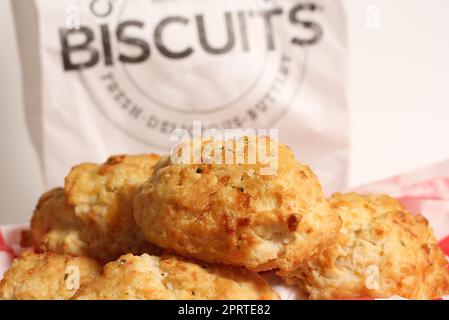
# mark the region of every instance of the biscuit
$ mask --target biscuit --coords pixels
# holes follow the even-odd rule
[[[411,299],[435,299],[449,293],[449,273],[447,267],[448,263],[433,234],[427,220],[421,215],[414,215],[409,212],[397,201],[387,196],[377,195],[365,195],[351,194],[335,194],[330,200],[331,207],[342,217],[343,225],[338,241],[322,253],[305,262],[296,270],[285,277],[288,283],[298,285],[309,294],[311,299],[387,298],[393,296],[398,296]]]
[[[172,250],[181,255],[212,263],[221,263],[238,266],[243,266],[254,271],[278,269],[282,272],[290,270],[303,260],[321,251],[336,239],[340,226],[339,216],[332,211],[324,196],[319,182],[310,168],[297,162],[291,150],[287,147],[265,137],[257,138],[251,136],[242,138],[237,141],[229,141],[217,149],[229,151],[233,159],[231,165],[210,160],[215,156],[220,160],[226,159],[226,154],[215,153],[209,154],[207,150],[215,149],[213,139],[203,139],[201,146],[201,164],[189,164],[185,161],[179,161],[190,145],[195,151],[194,140],[182,145],[174,151],[179,158],[165,157],[156,165],[152,178],[142,187],[142,191],[135,197],[134,214],[136,222],[148,240],[163,248]],[[267,174],[269,164],[277,162],[277,170]],[[258,148],[261,154],[253,162],[248,161]],[[260,156],[266,150],[270,150],[265,160]],[[239,154],[244,154],[244,161],[240,158]]]
[[[88,244],[81,237],[81,232],[83,228],[81,221],[76,216],[72,206],[68,204],[67,196],[62,188],[58,188],[50,191],[41,196],[36,207],[31,223],[31,231],[22,234],[22,245],[27,246],[32,245],[37,252],[42,252],[46,251],[63,254],[65,253],[75,256],[88,256]]]
[[[231,299],[246,300],[279,299],[278,295],[266,282],[262,277],[257,274],[246,270],[223,266],[202,265],[170,255],[164,255],[160,257],[150,256],[146,254],[139,256],[128,254],[105,266],[102,276],[80,289],[75,298],[81,300],[226,300]]]
[[[31,238],[36,251],[49,251],[62,254],[69,254],[77,256],[88,256],[103,262],[112,261],[122,255],[130,252],[138,254],[146,252],[156,254],[157,248],[147,242],[135,224],[133,216],[133,198],[141,186],[151,175],[153,166],[157,163],[159,156],[153,155],[142,155],[140,156],[112,156],[104,165],[82,164],[74,167],[66,178],[65,189],[55,189],[43,195],[39,201],[33,216],[31,224]]]
[[[83,257],[76,257],[57,255],[52,253],[36,254],[27,252],[17,259],[13,261],[11,268],[4,274],[4,278],[0,283],[0,299],[11,300],[67,300],[73,297],[77,291],[79,287],[86,284],[99,275],[101,271],[101,266],[93,260]]]

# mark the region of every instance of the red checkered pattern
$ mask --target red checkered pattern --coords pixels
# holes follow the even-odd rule
[[[445,252],[446,256],[448,256],[449,258],[449,236],[447,237],[441,241],[440,242],[439,244],[443,251]]]
[[[5,242],[2,231],[0,228],[0,252],[5,252],[11,255],[14,255],[14,251],[12,247],[8,244]],[[1,264],[1,260],[0,262]]]

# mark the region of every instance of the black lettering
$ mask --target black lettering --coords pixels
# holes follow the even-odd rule
[[[179,23],[184,25],[188,24],[189,20],[183,17],[178,16],[176,17],[169,17],[162,20],[157,26],[155,30],[155,36],[154,34],[156,46],[161,54],[166,57],[174,59],[180,59],[185,58],[192,54],[194,50],[190,47],[182,51],[176,52],[169,50],[163,42],[163,32],[166,26],[172,23]]]
[[[241,35],[242,47],[244,51],[249,51],[249,44],[247,28],[247,23],[246,19],[245,14],[244,12],[239,12],[238,14],[238,18],[240,30]]]
[[[129,21],[123,22],[118,25],[117,32],[117,37],[119,42],[123,43],[140,48],[141,52],[139,55],[132,57],[121,54],[119,56],[119,61],[126,63],[139,63],[147,60],[150,55],[150,48],[148,44],[143,40],[136,38],[130,37],[125,35],[125,28],[132,27],[143,28],[144,23],[139,21],[134,21]]]
[[[156,117],[152,116],[148,119],[148,120],[146,124],[148,126],[146,127],[152,128],[156,128],[158,126],[159,122],[159,121]]]
[[[118,90],[119,90],[119,86],[115,80],[112,80],[111,83],[109,83],[106,87],[109,91],[109,92],[113,94],[115,92]]]
[[[306,39],[295,37],[292,39],[292,43],[301,46],[308,46],[313,45],[320,41],[323,35],[323,30],[319,24],[312,21],[307,21],[303,20],[298,17],[299,13],[305,10],[311,11],[313,12],[320,9],[318,6],[312,3],[304,3],[296,5],[291,11],[290,14],[290,20],[292,24],[299,25],[303,27],[312,31],[312,36]]]
[[[268,108],[267,102],[262,100],[262,101],[256,104],[256,109],[262,112],[266,112]]]
[[[112,13],[113,6],[111,1],[107,1],[107,4],[106,9],[102,10],[104,11],[98,10],[98,7],[101,7],[103,1],[99,0],[92,0],[90,4],[90,9],[92,13],[98,17],[104,18],[105,17],[106,17]]]
[[[130,116],[134,118],[134,119],[138,119],[141,115],[143,112],[142,108],[134,104],[129,111]]]
[[[85,69],[89,68],[97,64],[99,60],[99,55],[98,51],[93,48],[89,47],[89,46],[94,39],[94,35],[92,30],[83,26],[78,29],[68,30],[70,29],[60,29],[59,31],[60,39],[62,47],[62,54],[64,70],[69,71]],[[86,51],[90,53],[90,59],[81,63],[76,64],[72,62],[71,54],[78,51]],[[70,45],[69,40],[69,36],[75,34],[82,34],[85,36],[85,40],[83,43],[75,45]]]
[[[267,48],[271,51],[275,49],[275,47],[273,25],[272,17],[276,15],[281,15],[283,12],[282,8],[277,8],[269,10],[260,12],[261,15],[264,19],[265,28],[266,32]]]
[[[228,52],[232,50],[235,44],[235,35],[233,26],[231,13],[227,12],[225,15],[227,35],[227,40],[225,44],[220,48],[214,48],[210,45],[206,35],[205,27],[204,16],[200,15],[197,15],[196,18],[197,25],[200,43],[205,51],[211,54],[223,54]]]
[[[107,25],[101,25],[101,31],[103,42],[103,48],[105,59],[105,65],[108,66],[113,65],[112,50],[109,32],[109,29]]]
[[[256,120],[258,116],[256,112],[254,110],[250,109],[248,111],[247,109],[247,114],[251,121],[255,121]]]
[[[118,91],[118,92],[113,95],[113,96],[115,100],[115,101],[120,102],[123,98],[127,98],[125,96],[125,93],[122,91]]]
[[[161,133],[168,134],[172,133],[176,128],[176,125],[173,123],[164,120],[161,124],[160,131]]]

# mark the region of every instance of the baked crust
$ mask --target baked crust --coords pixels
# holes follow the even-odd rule
[[[388,196],[380,195],[360,195],[353,193],[349,194],[334,194],[330,200],[331,207],[342,217],[343,225],[339,239],[334,245],[312,259],[303,263],[299,268],[285,277],[288,283],[298,285],[309,294],[311,299],[383,298],[398,296],[411,299],[436,299],[449,293],[449,272],[447,268],[448,263],[443,252],[439,247],[426,218],[421,215],[414,215],[409,212],[397,201]],[[371,281],[377,281],[378,287]]]
[[[136,222],[148,240],[166,249],[170,249],[181,255],[208,262],[242,266],[255,271],[279,269],[281,273],[292,269],[303,260],[321,251],[336,239],[340,226],[339,216],[332,211],[323,194],[320,184],[310,168],[297,162],[291,150],[287,147],[265,137],[256,141],[267,144],[266,150],[270,150],[271,144],[277,151],[278,162],[276,172],[271,175],[262,174],[268,162],[258,160],[254,165],[246,161],[231,164],[209,163],[203,157],[202,164],[191,164],[175,163],[168,157],[163,158],[156,166],[152,178],[145,184],[135,200],[134,213]],[[245,160],[251,153],[252,145],[247,143],[248,136],[239,140],[244,149]],[[204,139],[201,145],[202,151],[211,149],[214,142],[210,139]],[[238,143],[230,141],[225,147],[238,151]],[[182,154],[185,146],[181,146],[177,153]]]
[[[82,300],[226,300],[231,299],[246,300],[279,299],[278,295],[266,282],[262,277],[257,274],[246,270],[223,266],[214,266],[197,263],[170,255],[164,255],[160,257],[150,256],[146,254],[139,256],[128,254],[105,266],[102,276],[80,289],[75,299]]]
[[[31,224],[31,238],[36,251],[49,251],[62,254],[69,254],[77,256],[88,256],[103,262],[111,261],[124,254],[132,252],[138,254],[147,252],[155,254],[158,250],[155,246],[148,243],[134,222],[133,213],[133,198],[141,186],[151,175],[153,167],[160,158],[156,155],[141,155],[137,156],[116,156],[109,158],[107,162],[102,165],[90,164],[82,164],[74,167],[66,178],[64,189],[58,188],[43,195],[40,199],[34,213]]]
[[[83,257],[78,257],[64,256],[51,253],[36,254],[27,252],[14,261],[10,269],[5,273],[0,285],[0,299],[11,300],[67,300],[72,298],[76,293],[78,289],[75,285],[75,277],[79,277],[79,286],[83,286],[99,275],[101,271],[101,266],[95,261],[91,259]],[[72,272],[79,272],[78,276],[72,273]]]

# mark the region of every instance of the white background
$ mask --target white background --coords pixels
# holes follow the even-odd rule
[[[352,143],[350,183],[353,186],[380,179],[438,161],[449,158],[449,17],[449,0],[344,0],[348,13],[350,44],[350,94]],[[24,118],[21,91],[20,67],[9,0],[0,0],[0,163],[0,224],[8,224],[28,221],[39,195],[44,191],[37,158],[31,145]]]

